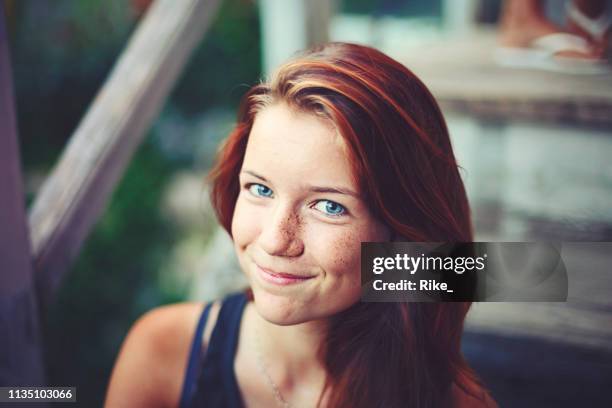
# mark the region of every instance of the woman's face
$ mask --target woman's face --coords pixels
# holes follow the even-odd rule
[[[232,222],[232,234],[239,261],[250,282],[258,312],[269,321],[283,325],[295,324],[328,317],[354,304],[360,298],[360,242],[365,241],[385,241],[389,235],[388,229],[373,217],[359,195],[358,186],[353,178],[341,137],[329,121],[310,114],[294,111],[285,104],[280,103],[265,108],[257,114],[249,139],[239,178],[240,190]]]

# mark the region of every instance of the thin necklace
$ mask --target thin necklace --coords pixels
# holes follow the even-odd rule
[[[255,324],[255,338],[258,367],[259,370],[262,374],[271,388],[276,401],[278,405],[284,408],[291,408],[291,406],[283,397],[278,387],[272,379],[267,370],[263,357],[262,350],[258,328],[257,328]]]

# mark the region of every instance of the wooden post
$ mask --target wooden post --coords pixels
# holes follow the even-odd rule
[[[41,342],[37,303],[35,296],[33,275],[22,185],[11,72],[3,3],[0,1],[0,226],[1,230],[0,237],[0,386],[9,386],[44,385],[44,375],[40,342]]]
[[[444,27],[455,35],[464,35],[469,33],[474,30],[475,25],[476,11],[479,6],[479,0],[444,0],[442,1]]]
[[[263,62],[263,70],[266,75],[270,75],[279,65],[291,57],[295,52],[303,50],[312,45],[327,42],[329,38],[329,27],[331,19],[336,7],[336,0],[260,0],[259,5],[262,34]]]
[[[114,187],[124,171],[139,143],[157,115],[190,54],[210,24],[219,4],[219,0],[155,0],[129,42],[106,82],[71,138],[57,165],[37,196],[30,212],[30,229],[37,290],[42,308],[50,303],[63,275],[78,252],[88,233],[103,210]]]

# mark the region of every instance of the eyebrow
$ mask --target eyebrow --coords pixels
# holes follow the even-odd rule
[[[313,192],[322,193],[333,193],[347,195],[351,196],[357,199],[360,199],[360,195],[357,193],[352,191],[352,190],[336,187],[311,186],[309,190]]]
[[[361,197],[359,194],[349,189],[338,187],[313,186],[312,186],[308,189],[313,192],[322,193],[331,193],[347,195],[352,196],[355,198],[360,199]],[[251,175],[265,182],[270,183],[266,178],[250,170],[244,170],[240,173],[246,173]]]
[[[246,173],[251,175],[261,180],[269,183],[269,180],[268,180],[264,177],[260,175],[255,172],[248,170],[242,170],[241,173]]]

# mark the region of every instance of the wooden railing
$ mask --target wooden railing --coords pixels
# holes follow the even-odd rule
[[[103,210],[113,190],[138,146],[157,115],[191,53],[210,24],[221,0],[155,0],[137,28],[113,70],[70,140],[58,162],[35,199],[29,215],[30,246],[28,239],[19,167],[7,37],[4,28],[4,16],[0,15],[0,136],[0,219],[2,226],[0,262],[0,359],[0,385],[17,385],[36,384],[42,381],[38,308],[44,310],[51,302],[64,274],[75,257],[87,235]],[[22,374],[15,372],[17,366]]]

